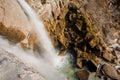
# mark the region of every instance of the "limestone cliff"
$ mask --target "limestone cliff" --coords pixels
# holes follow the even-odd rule
[[[108,40],[114,39],[115,38],[119,38],[119,22],[117,18],[117,22],[115,23],[110,21],[115,19],[111,18],[106,18],[107,16],[109,17],[112,16],[108,14],[110,14],[115,15],[113,16],[118,15],[119,17],[119,12],[117,15],[117,13],[115,14],[108,11],[114,9],[112,8],[108,8],[111,6],[108,4],[112,2],[108,1],[103,1],[97,0],[99,1],[93,0],[86,0],[82,1],[78,0],[70,0],[72,1],[66,0],[68,1],[60,0],[55,0],[51,1],[47,0],[43,1],[36,0],[34,1],[30,0],[26,0],[36,12],[39,16],[43,20],[46,27],[50,36],[51,36],[53,42],[55,46],[59,46],[63,47],[60,49],[63,51],[67,49],[72,50],[79,55],[83,53],[93,55],[102,56],[105,52],[106,54],[106,49],[107,47],[105,42]],[[112,26],[116,24],[116,30],[114,26]],[[88,59],[89,56],[85,58]],[[107,34],[106,32],[105,30],[107,30]],[[108,25],[111,25],[111,29],[110,26]],[[106,29],[105,27],[106,25]],[[111,31],[112,29],[112,33]],[[115,35],[116,33],[116,37]]]
[[[31,47],[29,46],[33,46],[36,41],[36,37],[34,32],[31,28],[30,25],[31,27],[31,25],[26,14],[24,12],[21,7],[18,3],[17,0],[11,0],[13,1],[5,0],[1,0],[0,3],[0,35],[4,38],[6,38],[12,42],[16,44],[17,43],[21,43],[21,45],[24,49],[29,48]]]
[[[42,1],[37,0],[31,1],[33,0],[26,0],[44,22],[45,26],[48,31],[49,35],[50,35],[54,45],[57,47],[60,47],[61,50],[60,55],[63,54],[65,50],[69,50],[73,52],[70,52],[75,56],[76,60],[76,63],[79,68],[82,68],[86,63],[94,66],[94,70],[92,71],[96,71],[96,67],[97,67],[99,63],[105,63],[103,62],[105,61],[101,62],[101,58],[105,59],[106,60],[111,63],[115,63],[118,64],[118,59],[110,49],[108,49],[109,45],[112,45],[111,41],[115,39],[119,40],[120,36],[120,24],[119,20],[120,15],[119,11],[120,7],[119,2],[118,0],[74,0],[50,0],[52,1],[46,0],[45,1],[41,0]],[[91,66],[87,65],[85,66],[89,66],[90,67]]]
[[[112,63],[110,64],[116,63],[117,65],[118,61],[118,58],[116,57],[116,53],[112,52],[107,46],[112,45],[111,41],[115,39],[119,42],[120,36],[120,11],[119,13],[120,7],[119,0],[26,0],[28,3],[43,21],[46,28],[50,36],[55,47],[59,47],[61,51],[60,53],[63,54],[65,50],[70,50],[76,59],[76,63],[77,67],[82,68],[84,65],[84,63],[92,64],[91,63],[95,66],[95,70],[96,72],[96,68],[101,61],[101,58],[106,59],[102,63],[107,62],[105,61]],[[34,48],[36,44],[36,37],[34,33],[29,27],[30,25],[28,19],[27,21],[27,17],[18,4],[16,0],[12,0],[11,2],[7,0],[1,0],[0,3],[0,34],[13,42],[24,42],[25,38],[27,38],[27,43],[21,45],[25,48],[27,44],[32,45],[33,45]],[[87,65],[85,66],[90,66],[88,65]]]
[[[30,26],[26,16],[19,5],[16,0],[8,1],[10,0],[0,0],[0,34],[10,40],[14,42],[19,42],[23,40],[24,40],[28,33],[29,30],[30,32],[29,26]]]

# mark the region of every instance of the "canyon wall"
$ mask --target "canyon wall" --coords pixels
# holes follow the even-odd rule
[[[38,15],[38,17],[42,19],[55,47],[60,48],[60,52],[61,51],[59,55],[63,55],[66,50],[70,50],[73,55],[75,56],[76,60],[76,65],[80,68],[84,67],[83,66],[83,62],[92,62],[94,66],[96,66],[101,62],[100,59],[101,57],[110,62],[118,64],[118,58],[116,61],[116,55],[113,54],[111,50],[108,49],[108,45],[109,46],[115,43],[113,39],[117,39],[118,44],[120,44],[120,11],[119,13],[120,7],[119,0],[26,0],[26,1],[33,9]],[[16,0],[8,1],[10,0],[0,0],[0,35],[14,43],[21,43],[22,47],[25,48],[29,48],[29,46],[32,46],[36,48],[37,40],[36,35],[35,37],[34,31],[31,30],[29,26],[31,26],[28,20],[28,17],[21,8],[18,4]]]
[[[112,40],[120,38],[120,28],[119,30],[120,24],[119,19],[118,17],[120,16],[119,9],[119,3],[117,3],[117,0],[112,1],[108,0],[104,1],[105,0],[69,0],[63,1],[65,0],[50,0],[52,1],[47,0],[43,1],[37,0],[26,0],[39,16],[43,21],[48,32],[53,42],[53,43],[56,47],[60,47],[61,51],[61,54],[63,54],[66,49],[70,50],[78,57],[77,61],[77,65],[80,67],[82,67],[82,65],[81,61],[84,60],[88,60],[86,61],[92,60],[92,61],[96,66],[99,62],[99,59],[96,57],[100,56],[108,59],[108,57],[110,62],[112,59],[112,57],[108,54],[110,53],[112,53],[107,50],[107,46],[112,43],[111,42]],[[105,56],[106,54],[107,56],[107,57]]]

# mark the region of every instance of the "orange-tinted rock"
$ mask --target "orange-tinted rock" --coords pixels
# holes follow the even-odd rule
[[[76,74],[76,76],[77,76],[79,80],[88,80],[89,74],[86,70],[80,70],[82,71],[78,71]]]
[[[107,60],[111,62],[112,58],[111,52],[110,54],[107,50],[103,55],[103,59],[104,58]]]
[[[59,54],[57,55],[62,56],[66,55],[65,54],[65,51],[67,50],[60,50]]]
[[[0,27],[0,35],[4,36],[6,38],[11,41],[17,43],[15,42],[19,42],[25,39],[26,35],[25,36],[24,32],[21,31],[21,30],[10,27],[6,28],[8,27],[5,27],[1,22]]]
[[[11,0],[13,1],[5,0],[0,0],[0,35],[4,36],[5,37],[9,40],[13,42],[19,42],[23,40],[23,38],[24,40],[30,30],[30,27],[29,22],[26,15],[25,15],[23,11],[17,2],[17,0]]]
[[[82,60],[84,59],[81,58],[77,58],[77,60],[76,64],[79,68],[83,68],[83,64]]]

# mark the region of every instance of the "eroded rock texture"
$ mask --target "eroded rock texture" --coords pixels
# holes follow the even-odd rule
[[[26,0],[28,3],[35,11],[41,19],[42,19],[55,47],[60,47],[61,52],[59,53],[63,54],[65,50],[70,50],[76,59],[76,64],[80,69],[84,66],[89,66],[91,63],[95,68],[94,72],[95,70],[96,72],[96,67],[99,63],[103,63],[110,62],[110,64],[114,64],[112,63],[118,64],[119,62],[118,58],[117,53],[119,53],[119,47],[116,54],[116,48],[111,47],[113,49],[107,48],[113,44],[111,41],[115,39],[118,39],[115,43],[117,42],[119,45],[120,33],[120,7],[119,0]],[[0,32],[1,35],[6,37],[6,38],[15,42],[20,42],[26,38],[27,37],[27,44],[21,43],[25,49],[28,43],[28,46],[33,45],[33,47],[35,47],[36,39],[35,33],[29,30],[29,23],[26,16],[16,1],[16,0],[9,1],[7,0],[1,0],[0,3]],[[27,34],[30,32],[30,36],[28,39]],[[101,58],[105,60],[101,61]],[[16,36],[15,34],[20,34]]]
[[[64,51],[67,49],[72,51],[72,54],[74,54],[76,58],[76,63],[79,68],[81,68],[85,65],[85,66],[93,65],[95,67],[100,63],[104,63],[108,62],[118,64],[118,57],[115,52],[108,48],[111,44],[112,46],[111,40],[117,39],[119,42],[120,34],[120,25],[119,21],[120,17],[119,7],[120,9],[119,1],[117,0],[72,0],[68,1],[70,0],[47,0],[43,1],[35,0],[34,1],[30,0],[26,0],[30,5],[36,12],[39,16],[41,18],[42,18],[47,30],[52,40],[54,45],[57,47],[61,47],[61,55],[63,55]],[[105,62],[100,60],[102,59],[101,58],[105,59]],[[96,71],[97,68],[94,68],[96,69],[92,71]],[[85,64],[90,64],[88,65]]]
[[[82,6],[82,3],[76,0],[77,1],[65,1],[61,0],[57,1],[52,1],[46,0],[46,2],[47,3],[43,4],[38,0],[33,1],[27,0],[27,1],[36,12],[43,20],[45,24],[49,34],[50,35],[55,46],[62,46],[62,48],[60,49],[64,50],[69,49],[75,51],[79,55],[83,53],[83,54],[85,53],[86,55],[90,54],[96,55],[94,54],[101,55],[102,55],[102,51],[103,53],[105,49],[105,45],[103,40],[100,36],[99,32],[96,26],[92,24],[92,22],[87,14],[86,15],[84,10],[81,10],[80,6]],[[86,58],[87,60],[89,56],[85,56]]]

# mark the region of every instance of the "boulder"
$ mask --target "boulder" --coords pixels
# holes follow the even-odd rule
[[[120,74],[119,76],[115,68],[112,66],[108,64],[104,64],[101,69],[101,73],[105,76],[110,78],[114,80],[119,80],[120,78]]]
[[[89,72],[88,72],[85,70],[80,70],[82,71],[78,71],[76,74],[76,76],[77,76],[79,80],[88,80],[89,76]]]
[[[112,54],[107,51],[107,52],[104,53],[102,57],[108,61],[111,62],[112,58],[113,60]]]

